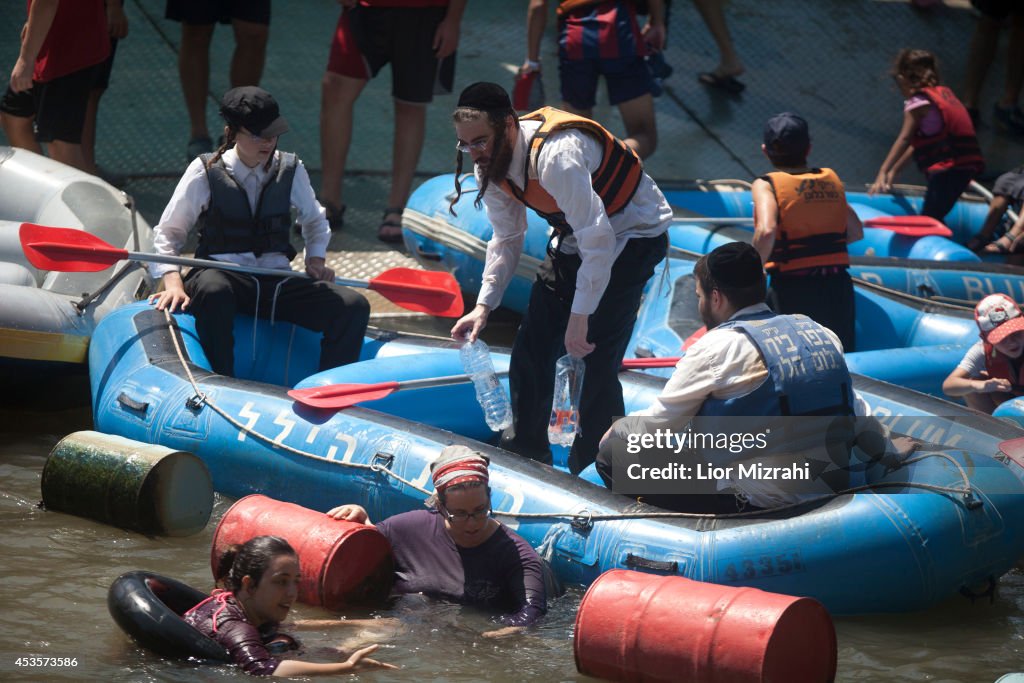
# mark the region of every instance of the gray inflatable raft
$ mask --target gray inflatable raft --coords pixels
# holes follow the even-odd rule
[[[69,375],[85,373],[89,339],[96,324],[113,309],[147,295],[152,285],[145,268],[126,260],[102,271],[86,273],[64,273],[39,270],[27,262],[18,237],[21,222],[85,230],[115,246],[136,251],[152,251],[152,230],[141,216],[133,217],[128,196],[100,179],[26,150],[0,146],[0,375],[8,392]]]

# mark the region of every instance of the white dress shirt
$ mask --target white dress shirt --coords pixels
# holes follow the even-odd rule
[[[561,252],[578,253],[583,261],[578,272],[572,313],[589,315],[595,311],[609,281],[612,265],[630,238],[651,238],[666,232],[673,215],[671,207],[652,179],[644,172],[636,193],[623,211],[609,217],[600,198],[593,190],[590,177],[600,166],[603,156],[603,146],[591,135],[572,129],[552,133],[542,148],[537,163],[539,182],[558,204],[574,233],[561,241]],[[483,198],[488,218],[493,227],[493,236],[488,244],[481,289],[477,301],[493,310],[498,306],[519,261],[527,227],[526,206],[491,183]],[[519,188],[524,186],[527,143],[542,123],[538,121],[522,121],[507,178]],[[477,183],[483,181],[477,168]]]
[[[186,169],[154,230],[154,247],[157,254],[176,256],[180,254],[190,231],[200,216],[209,206],[211,195],[210,184],[202,160],[197,156]],[[331,235],[324,208],[317,201],[308,174],[302,162],[297,161],[289,201],[296,210],[305,244],[305,258],[324,257]],[[245,191],[249,199],[250,208],[254,212],[263,185],[277,173],[280,162],[280,151],[275,150],[273,161],[269,170],[264,170],[262,165],[252,168],[246,167],[233,148],[226,151],[222,156],[226,169]],[[211,259],[230,262],[241,265],[290,270],[290,263],[286,254],[279,252],[265,253],[258,257],[251,252],[210,255]],[[150,274],[157,280],[169,271],[181,269],[177,265],[150,263]]]

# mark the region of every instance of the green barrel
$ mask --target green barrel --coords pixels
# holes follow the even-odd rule
[[[41,484],[43,503],[47,509],[69,513],[150,535],[185,536],[199,532],[206,526],[213,508],[213,487],[209,472],[202,460],[193,454],[92,431],[80,431],[68,435],[53,448],[43,469]]]

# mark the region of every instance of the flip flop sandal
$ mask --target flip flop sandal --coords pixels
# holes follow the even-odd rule
[[[1007,244],[1006,235],[996,240],[985,246],[984,253],[989,253],[1008,254],[1012,252],[1013,242],[1011,239],[1009,244]]]
[[[735,95],[740,94],[747,86],[732,76],[721,76],[711,72],[703,72],[698,75],[698,80],[701,84],[724,91],[726,93]]]
[[[405,207],[390,207],[384,210],[382,217],[382,221],[378,228],[378,239],[383,242],[388,243],[399,243],[403,241],[402,234],[402,225],[400,220],[396,221],[387,217],[392,214],[401,215]]]

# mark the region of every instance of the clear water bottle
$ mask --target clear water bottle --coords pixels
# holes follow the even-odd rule
[[[479,339],[473,342],[467,342],[460,348],[460,356],[464,372],[472,378],[475,388],[477,399],[483,410],[488,427],[494,431],[500,431],[512,425],[512,412],[509,397],[496,375],[487,344]]]
[[[585,367],[584,360],[567,354],[559,359],[556,364],[555,379],[552,407],[548,429],[549,444],[571,446],[576,436],[579,420],[578,408],[583,382]]]

